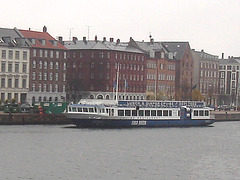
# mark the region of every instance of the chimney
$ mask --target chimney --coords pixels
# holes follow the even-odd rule
[[[95,35],[95,42],[97,42],[97,35]]]
[[[106,37],[103,37],[103,42],[107,41],[106,40]]]
[[[132,39],[134,38],[130,37],[130,42],[134,40]]]
[[[73,37],[72,40],[75,44],[76,42],[77,40],[78,42],[78,38],[77,37]]]
[[[120,42],[120,39],[117,39],[117,44],[121,43]]]
[[[202,52],[204,52],[203,48],[201,51]]]
[[[63,41],[63,37],[61,36],[59,36],[58,39],[59,42],[62,42]]]
[[[224,59],[224,53],[222,53],[222,59]]]
[[[152,37],[150,40],[151,44],[155,43],[154,42],[154,39]]]
[[[43,32],[47,32],[47,27],[45,25],[43,28]]]
[[[84,44],[85,43],[87,43],[86,38],[87,37],[83,37]]]
[[[110,38],[110,42],[113,42],[114,40],[114,38]]]

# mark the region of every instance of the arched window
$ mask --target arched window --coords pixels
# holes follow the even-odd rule
[[[106,99],[109,100],[110,98],[110,96],[108,95],[106,95]]]
[[[103,99],[103,96],[102,95],[98,95],[97,98],[98,99]]]
[[[58,97],[55,97],[55,102],[59,101],[58,100]]]
[[[44,96],[43,101],[46,101],[48,99],[45,97]]]
[[[42,97],[40,96],[38,101],[41,102],[42,101]]]
[[[51,102],[52,101],[52,97],[49,97],[49,101]]]
[[[88,97],[90,97],[90,99],[94,99],[94,95],[92,94]]]

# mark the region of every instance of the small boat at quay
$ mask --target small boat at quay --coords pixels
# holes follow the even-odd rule
[[[78,127],[86,127],[109,128],[118,128],[141,127],[181,127],[202,126],[206,126],[210,125],[214,123],[214,116],[209,113],[213,108],[206,107],[204,102],[192,101],[160,101],[138,100],[103,100],[83,99],[76,104],[70,103],[67,107],[64,113],[66,117],[72,120],[74,124]]]

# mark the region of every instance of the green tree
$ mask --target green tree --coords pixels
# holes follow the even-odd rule
[[[201,101],[205,98],[203,96],[198,89],[194,89],[192,92],[192,100],[199,101]]]

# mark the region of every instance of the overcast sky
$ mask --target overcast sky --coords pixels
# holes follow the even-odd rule
[[[77,36],[80,40],[84,36],[88,37],[88,28],[89,30],[89,39],[94,39],[96,34],[100,40],[104,37],[118,39],[122,41],[129,41],[130,36],[136,41],[149,41],[149,35],[151,34],[155,41],[186,41],[190,42],[191,48],[198,50],[204,49],[204,51],[221,57],[221,53],[225,53],[225,58],[228,56],[240,56],[240,0],[117,0],[29,0],[7,0],[1,2],[1,27],[6,28],[10,28],[29,29],[38,31],[42,31],[42,27],[46,25],[50,34],[54,37],[62,36],[64,40],[69,40],[70,36]]]

